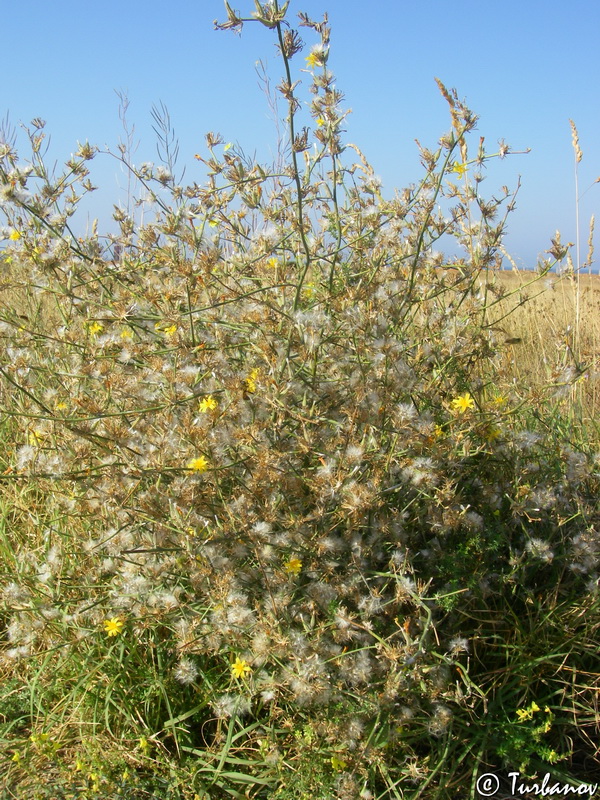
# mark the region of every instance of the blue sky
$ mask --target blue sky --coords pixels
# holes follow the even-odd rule
[[[502,137],[516,150],[532,149],[530,154],[513,156],[491,167],[481,193],[492,195],[503,185],[514,187],[520,175],[522,185],[509,227],[507,245],[520,267],[531,268],[559,227],[565,240],[575,241],[574,166],[569,117],[577,124],[583,157],[579,167],[582,251],[585,256],[589,217],[600,210],[600,166],[600,52],[596,41],[600,23],[600,4],[583,0],[505,0],[501,4],[483,0],[403,0],[290,0],[291,20],[299,10],[318,18],[327,10],[332,28],[330,66],[352,112],[347,121],[346,140],[357,144],[373,165],[388,195],[422,176],[415,138],[431,148],[450,125],[446,105],[435,84],[434,77],[455,88],[480,118],[472,148],[482,134],[490,151]],[[184,0],[168,5],[162,0],[105,0],[100,5],[70,0],[25,0],[12,6],[3,41],[0,118],[8,112],[12,125],[42,116],[51,139],[49,159],[64,162],[83,140],[114,149],[124,135],[119,116],[118,90],[129,97],[128,119],[135,127],[134,163],[157,159],[150,109],[161,102],[167,106],[180,146],[179,166],[187,168],[186,180],[199,180],[203,174],[193,154],[204,152],[204,134],[212,129],[267,162],[275,152],[277,137],[272,116],[254,67],[261,58],[276,85],[281,75],[272,32],[257,24],[246,25],[241,36],[213,30],[213,19],[225,20],[222,0]],[[86,212],[99,218],[100,231],[109,229],[111,203],[126,200],[126,177],[109,158],[98,156],[93,163],[92,180],[103,189]],[[308,29],[299,29],[308,49],[291,63],[301,69],[313,39]],[[247,17],[254,9],[253,0],[232,0],[232,6]]]

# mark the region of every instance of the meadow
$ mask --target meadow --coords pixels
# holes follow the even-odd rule
[[[542,278],[532,272],[511,269],[484,273],[479,283],[483,290],[487,286],[495,304],[490,315],[498,324],[498,332],[503,338],[506,380],[540,388],[552,382],[557,388],[556,396],[568,397],[572,416],[587,427],[586,435],[594,437],[597,444],[597,423],[600,407],[598,368],[600,349],[600,275],[590,272],[577,274],[572,271],[549,273]]]
[[[40,800],[272,798],[276,800],[450,800],[483,796],[482,775],[493,773],[507,792],[512,771],[531,784],[546,774],[581,794],[600,781],[598,690],[599,589],[598,277],[580,273],[558,236],[531,274],[505,270],[502,242],[513,197],[509,191],[484,197],[486,162],[511,156],[508,144],[488,153],[474,131],[478,119],[453,90],[438,84],[450,116],[449,130],[429,149],[421,146],[422,180],[387,198],[361,150],[345,143],[343,98],[330,71],[329,26],[272,3],[257,4],[247,20],[226,6],[225,31],[259,23],[270,29],[280,51],[287,134],[277,165],[261,165],[211,131],[198,158],[208,170],[205,184],[180,185],[168,114],[157,119],[163,163],[134,165],[123,147],[114,154],[129,171],[136,191],[129,211],[115,205],[116,234],[74,235],[78,203],[94,189],[90,176],[97,148],[85,142],[57,173],[43,163],[44,123],[30,123],[26,158],[11,140],[0,144],[0,191],[4,238],[0,315],[0,798]],[[308,70],[307,96],[298,97],[295,74]],[[463,256],[448,258],[438,248],[451,239]],[[304,101],[310,110],[311,129],[297,122]]]

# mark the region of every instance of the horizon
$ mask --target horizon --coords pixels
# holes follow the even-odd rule
[[[356,143],[381,178],[384,197],[418,180],[423,172],[415,139],[432,148],[449,127],[449,113],[433,79],[440,78],[449,89],[455,87],[480,119],[470,149],[484,135],[487,150],[494,153],[496,142],[503,139],[516,151],[532,151],[489,163],[481,194],[494,196],[504,184],[513,189],[522,182],[504,242],[519,269],[534,269],[558,228],[564,242],[575,242],[575,174],[570,119],[576,123],[583,158],[578,167],[580,206],[580,263],[586,259],[590,217],[600,209],[600,146],[594,135],[600,124],[597,90],[600,68],[594,41],[600,11],[577,0],[566,9],[560,0],[523,6],[512,0],[503,5],[503,15],[472,0],[459,2],[450,21],[442,0],[430,0],[427,19],[418,8],[403,9],[386,0],[367,15],[358,0],[322,2],[291,2],[291,24],[300,10],[319,20],[327,10],[332,30],[331,52],[328,64],[351,112],[346,121],[345,143]],[[116,151],[126,134],[120,118],[119,93],[129,101],[125,124],[134,126],[132,162],[157,161],[151,108],[167,107],[180,150],[178,167],[186,169],[186,181],[202,180],[204,173],[193,155],[205,153],[204,134],[212,129],[267,164],[277,157],[277,125],[254,66],[261,60],[274,88],[281,76],[272,33],[259,24],[247,24],[240,36],[214,30],[212,22],[227,18],[222,0],[208,0],[200,6],[182,1],[172,22],[156,0],[131,2],[124,8],[108,0],[102,14],[65,40],[81,6],[66,0],[57,7],[14,8],[13,27],[26,31],[30,58],[23,59],[21,37],[8,37],[5,53],[6,87],[0,118],[15,129],[36,117],[45,118],[49,147],[47,164],[64,163],[83,141]],[[111,232],[112,205],[126,202],[128,177],[100,153],[90,165],[92,182],[100,188],[74,218],[79,233],[97,217],[100,233]],[[315,40],[308,29],[299,28],[306,47],[292,62],[296,79],[303,79],[304,59]],[[255,9],[252,3],[239,1],[233,7],[247,17]],[[25,160],[29,156],[20,135],[16,148]]]

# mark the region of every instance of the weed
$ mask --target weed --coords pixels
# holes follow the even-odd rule
[[[166,108],[153,110],[163,164],[130,164],[125,144],[113,156],[126,165],[141,202],[114,209],[119,235],[75,237],[72,227],[78,204],[94,188],[88,171],[99,150],[86,142],[57,176],[42,159],[43,122],[35,119],[28,130],[32,158],[21,161],[12,142],[0,145],[0,180],[6,226],[7,299],[0,307],[3,418],[1,540],[3,708],[2,747],[8,795],[206,798],[221,797],[444,798],[472,792],[478,768],[490,760],[559,763],[573,774],[598,762],[588,705],[597,676],[568,680],[587,668],[597,622],[598,538],[598,455],[544,413],[537,388],[519,384],[504,392],[502,321],[491,317],[496,302],[479,288],[489,268],[498,264],[511,194],[485,201],[481,194],[486,162],[511,152],[503,142],[495,154],[469,144],[477,119],[456,92],[437,82],[450,111],[451,128],[431,150],[421,146],[424,177],[389,200],[361,151],[344,143],[344,102],[330,70],[330,27],[300,14],[299,26],[317,39],[308,55],[283,6],[259,3],[248,20],[227,6],[226,30],[259,23],[273,31],[282,61],[288,142],[274,167],[255,163],[215,133],[206,135],[206,184],[181,185],[175,174],[177,146]],[[295,77],[300,69],[310,76],[309,127],[300,123],[302,108]],[[436,248],[450,236],[464,255],[450,264]],[[135,217],[144,197],[153,199],[156,218]],[[556,622],[568,620],[573,633],[560,632]],[[565,714],[578,732],[566,734]]]

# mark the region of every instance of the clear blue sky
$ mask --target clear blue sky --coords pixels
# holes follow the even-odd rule
[[[566,240],[575,240],[573,156],[569,117],[577,124],[583,156],[580,166],[580,194],[600,176],[600,4],[586,0],[454,0],[453,4],[442,0],[290,0],[291,12],[305,11],[317,19],[327,10],[332,28],[331,68],[352,112],[347,121],[347,140],[356,143],[370,159],[388,194],[421,177],[415,138],[432,147],[449,126],[448,110],[434,83],[435,75],[459,93],[480,117],[477,134],[484,135],[490,150],[501,137],[517,150],[531,149],[531,154],[510,157],[490,169],[482,193],[495,194],[503,184],[514,187],[520,174],[522,183],[507,243],[520,266],[533,267],[558,227]],[[38,116],[47,121],[51,159],[63,162],[77,149],[77,140],[114,148],[123,135],[115,90],[126,92],[130,101],[128,116],[139,145],[133,161],[157,160],[151,114],[152,104],[166,103],[180,144],[180,166],[187,166],[186,180],[201,179],[202,173],[193,153],[204,152],[204,133],[212,129],[266,161],[276,148],[276,135],[271,113],[255,72],[256,60],[263,59],[276,85],[281,74],[272,32],[257,24],[246,25],[241,36],[213,30],[213,19],[226,19],[222,0],[183,0],[168,4],[161,0],[107,0],[92,5],[73,0],[27,0],[10,6],[0,57],[3,77],[0,110],[15,125]],[[92,180],[103,188],[89,214],[100,217],[100,231],[109,229],[111,203],[125,200],[126,178],[107,157],[93,163]],[[600,238],[600,183],[592,186],[581,200],[582,239],[585,244],[590,214],[596,213]],[[253,0],[232,0],[231,6],[247,17],[254,9]],[[310,30],[299,29],[308,47],[315,41]],[[302,68],[308,49],[291,63]]]

